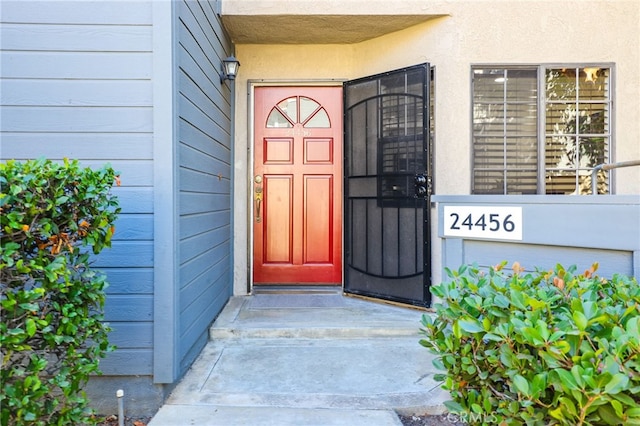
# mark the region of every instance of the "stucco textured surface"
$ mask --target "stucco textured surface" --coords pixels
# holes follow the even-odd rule
[[[338,15],[289,15],[237,16],[225,16],[223,20],[235,43],[280,44],[344,44],[360,42],[396,31],[401,30],[436,17],[428,15],[354,15],[350,16]]]
[[[273,84],[340,84],[344,81],[426,62],[435,67],[435,194],[464,195],[470,193],[471,135],[471,66],[476,65],[517,65],[597,63],[614,68],[614,144],[611,157],[615,162],[640,159],[640,64],[640,1],[517,1],[405,1],[369,2],[355,1],[333,2],[255,1],[231,0],[223,2],[223,21],[230,16],[259,17],[265,25],[253,27],[255,41],[236,44],[236,55],[242,64],[236,85],[236,109],[235,144],[237,151],[235,166],[235,190],[248,197],[236,197],[234,207],[237,217],[250,218],[250,207],[247,182],[252,168],[251,102],[253,86]],[[293,44],[288,42],[265,44],[258,41],[271,20],[283,15],[341,15],[344,20],[375,16],[379,21],[384,16],[405,15],[422,16],[424,21],[399,30],[358,42],[328,43],[336,28],[327,25],[313,43]],[[613,187],[616,194],[639,194],[640,167],[616,170]],[[246,259],[237,256],[235,268],[235,294],[246,293],[249,281]],[[234,234],[236,250],[250,245],[245,221],[237,220]],[[440,280],[439,254],[440,243],[433,239],[434,281]],[[294,33],[306,31],[305,25],[287,30]]]

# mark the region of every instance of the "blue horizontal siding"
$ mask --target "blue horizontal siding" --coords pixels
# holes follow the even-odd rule
[[[210,22],[206,14],[207,9],[211,10],[209,5],[205,5],[195,2],[183,1],[179,7],[179,22],[183,24],[180,28],[186,29],[189,35],[180,32],[179,37],[180,44],[184,43],[195,42],[199,47],[199,49],[189,49],[194,55],[201,51],[204,56],[197,60],[201,66],[206,66],[206,64],[216,64],[215,59],[220,57],[220,53],[224,51],[224,47],[221,44],[215,30],[212,26],[218,24],[217,19]]]
[[[151,349],[153,346],[153,322],[137,322],[133,323],[129,322],[110,322],[109,325],[112,330],[109,340],[111,344],[115,345],[116,347],[134,349]]]
[[[153,174],[153,164],[152,160],[110,160],[108,164],[119,174],[122,185],[128,188],[135,188],[133,187],[146,188],[152,186]],[[81,165],[95,168],[99,168],[105,165],[104,160],[83,160]]]
[[[93,24],[118,25],[150,25],[152,21],[152,12],[148,1],[130,1],[122,4],[123,7],[114,7],[114,3],[109,1],[98,1],[94,2],[80,1],[28,0],[2,0],[2,22],[11,23],[71,24],[80,25]]]
[[[218,104],[226,101],[215,88],[210,80],[206,80],[205,86],[200,86],[197,82],[193,80],[193,76],[185,73],[191,71],[185,68],[181,70],[178,76],[178,83],[181,88],[181,94],[198,108],[209,118],[216,123],[224,123],[230,120],[228,113],[220,109]],[[201,71],[198,67],[197,71]]]
[[[5,81],[0,81],[0,101],[3,105],[12,106],[75,106],[122,107],[122,106],[137,107],[152,106],[151,82],[147,80],[61,80],[53,82],[49,80],[20,79],[9,82]]]
[[[203,247],[210,248],[221,245],[229,239],[230,231],[229,224],[217,228],[211,229],[195,236],[180,241],[180,263],[185,263],[203,253]]]
[[[135,376],[150,375],[154,372],[152,368],[153,362],[153,354],[151,349],[133,349],[119,348],[114,352],[109,353],[105,358],[100,361],[99,367],[104,375],[125,376]]]
[[[180,144],[180,156],[185,159],[185,162],[189,164],[190,169],[196,170],[208,173],[216,174],[220,173],[224,177],[228,177],[230,173],[230,151],[223,149],[214,149],[218,147],[214,145],[205,151],[203,151],[189,145],[185,142]],[[194,140],[190,140],[189,142],[194,142]]]
[[[182,97],[178,99],[178,106],[181,115],[181,119],[191,124],[194,128],[215,141],[221,142],[229,138],[229,131],[227,126],[231,123],[217,123],[214,121],[201,110],[191,103],[188,99]],[[180,137],[181,142],[188,145],[192,145],[200,142],[196,140]]]
[[[118,80],[147,79],[151,78],[152,58],[151,53],[128,52],[122,53],[106,52],[102,53],[70,52],[29,52],[1,52],[0,58],[4,78],[59,79],[111,79]]]
[[[183,49],[178,50],[180,65],[181,69],[189,68],[193,70],[194,66],[203,71],[202,78],[198,78],[198,74],[192,77],[200,87],[206,87],[211,83],[215,85],[216,80],[219,80],[220,70],[220,60],[225,57],[215,51],[202,35],[202,30],[190,12],[181,13],[179,24],[177,30],[178,32],[179,44]],[[193,59],[190,61],[184,54]]]
[[[197,122],[193,124],[185,120],[185,117],[181,117],[178,126],[178,132],[180,137],[181,147],[188,147],[216,158],[224,160],[230,158],[230,151],[229,146],[222,143],[229,136],[224,129],[216,128],[211,129],[218,132],[211,134],[206,133],[206,129],[197,128]]]
[[[185,216],[182,217],[180,231],[180,239],[182,240],[207,231],[207,230],[211,229],[212,223],[227,223],[229,216],[229,211],[218,211],[216,212],[209,212]]]
[[[152,132],[152,109],[148,107],[34,107],[19,106],[21,107],[1,107],[0,112],[0,117],[3,123],[3,129],[8,132],[80,132],[131,133]]]
[[[230,91],[228,86],[219,84],[219,70],[221,59],[227,56],[228,45],[217,16],[210,2],[181,1],[176,4],[177,18],[177,112],[178,163],[176,171],[179,185],[179,301],[179,342],[177,366],[180,372],[184,372],[195,358],[207,339],[207,328],[230,297],[232,285],[231,262],[231,153],[230,133],[231,123]]]
[[[118,197],[120,204],[123,208],[123,213],[153,213],[153,188],[149,187],[126,187],[114,188],[113,193]],[[126,179],[126,176],[121,176],[121,179]]]
[[[94,52],[105,51],[110,52],[114,51],[127,52],[146,52],[151,51],[151,33],[146,27],[126,25],[86,25],[36,24],[18,24],[6,23],[0,31],[4,50],[55,51],[59,52],[66,51],[89,51]]]
[[[3,1],[0,27],[2,76],[0,83],[1,158],[24,160],[42,157],[57,160],[64,158],[77,159],[85,166],[96,168],[108,163],[120,173],[122,186],[113,189],[122,209],[111,248],[94,257],[93,267],[106,273],[108,284],[104,315],[114,327],[109,339],[119,347],[100,363],[104,374],[127,375],[152,374],[152,346],[154,277],[153,272],[153,197],[153,160],[154,156],[152,62],[152,2],[127,2],[118,7],[107,1]]]
[[[191,324],[190,327],[183,329],[181,334],[180,351],[183,355],[181,363],[181,370],[186,369],[206,342],[207,338],[207,327],[202,327],[202,323],[208,323],[211,319],[216,317],[229,299],[228,288],[228,278],[225,278],[208,289],[202,296],[198,304],[194,304],[193,309],[186,311],[182,318],[184,324]]]
[[[210,318],[214,318],[223,308],[229,297],[226,291],[227,283],[222,280],[218,283],[214,283],[214,285],[209,287],[201,294],[201,298],[197,299],[192,305],[191,309],[185,311],[182,316],[184,327],[181,327],[181,341],[180,343],[183,354],[187,352],[186,350],[194,345],[202,335],[206,335],[208,328],[200,325],[203,321],[207,322]]]
[[[99,269],[104,272],[108,278],[107,294],[126,294],[153,295],[153,268],[133,268],[115,267],[109,268],[103,267]]]
[[[106,300],[104,317],[107,322],[143,322],[152,321],[153,317],[153,299],[152,295],[127,294],[121,295],[109,294]]]
[[[36,156],[54,159],[70,158],[91,159],[113,162],[117,160],[151,159],[153,154],[152,149],[153,137],[151,133],[97,133],[81,132],[75,133],[61,132],[57,133],[23,132],[19,133],[2,132],[2,158],[27,159]]]
[[[96,268],[113,267],[122,267],[126,268],[137,267],[153,267],[153,241],[113,241],[111,248],[105,250],[96,256],[94,265]]]
[[[230,194],[213,194],[191,193],[180,193],[180,214],[185,215],[230,209]]]
[[[184,352],[182,357],[180,361],[179,371],[187,371],[191,365],[197,358],[200,353],[205,346],[207,341],[208,341],[208,337],[206,333],[202,333],[195,342],[193,342],[191,346],[185,348],[186,352]]]
[[[180,283],[184,283],[186,284],[190,282],[201,273],[208,268],[218,260],[223,258],[228,255],[231,249],[231,245],[230,241],[225,241],[225,242],[213,248],[209,248],[187,262],[180,265],[179,275]]]
[[[213,167],[207,172],[182,168],[180,170],[180,176],[181,186],[184,191],[192,192],[211,193],[223,193],[228,192],[230,176],[230,171],[228,165],[214,160],[213,163],[217,165]]]
[[[180,301],[180,311],[183,312],[191,307],[193,303],[200,299],[201,295],[211,283],[219,283],[225,280],[229,268],[228,257],[222,257],[217,259],[216,257],[217,263],[211,264],[209,268],[189,282],[184,284],[183,289],[183,296]]]
[[[153,236],[153,216],[149,214],[121,214],[115,224],[114,241],[131,241],[152,240]]]

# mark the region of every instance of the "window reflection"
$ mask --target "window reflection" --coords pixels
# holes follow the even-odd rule
[[[290,97],[280,102],[273,108],[268,117],[267,124],[267,128],[290,128],[299,123],[308,128],[330,128],[330,123],[329,116],[325,110],[319,103],[312,99],[305,97]]]

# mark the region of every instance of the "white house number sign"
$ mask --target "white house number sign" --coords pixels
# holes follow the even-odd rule
[[[508,240],[522,240],[522,230],[523,224],[521,207],[474,206],[444,206],[444,236]]]

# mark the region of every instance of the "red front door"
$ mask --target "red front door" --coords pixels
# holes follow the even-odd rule
[[[253,214],[254,247],[253,252],[253,276],[255,284],[340,284],[342,280],[342,136],[342,87],[259,87],[255,89],[254,138]]]

